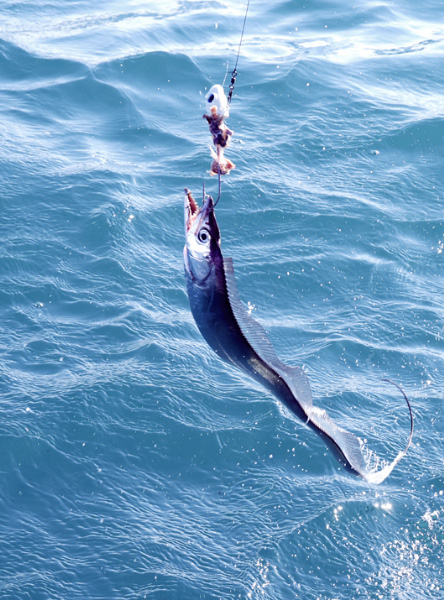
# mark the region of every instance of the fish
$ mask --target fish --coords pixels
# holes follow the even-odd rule
[[[203,117],[208,123],[210,132],[213,137],[213,143],[216,150],[211,149],[213,158],[210,173],[212,175],[225,175],[235,168],[235,164],[229,159],[224,156],[224,151],[230,141],[233,131],[228,128],[225,123],[225,119],[229,117],[229,103],[222,86],[219,84],[215,84],[210,89],[205,96],[206,108],[206,112]]]
[[[264,329],[249,313],[241,301],[237,288],[232,258],[222,256],[220,231],[215,214],[215,203],[212,197],[204,193],[202,205],[198,205],[191,192],[185,187],[184,204],[185,242],[183,257],[185,276],[191,312],[202,336],[220,359],[241,370],[268,389],[291,412],[322,438],[327,446],[347,471],[361,477],[371,483],[381,484],[405,455],[411,443],[413,435],[413,415],[410,403],[402,388],[390,380],[383,380],[394,384],[402,393],[409,409],[410,421],[410,432],[406,446],[394,459],[378,470],[369,458],[370,452],[359,437],[335,423],[325,410],[313,405],[311,388],[307,375],[301,367],[284,364],[278,357]]]

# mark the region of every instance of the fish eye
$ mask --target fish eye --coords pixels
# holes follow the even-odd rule
[[[209,103],[213,102],[214,98],[214,94],[212,94],[208,97],[208,101]]]
[[[203,243],[207,243],[210,238],[210,234],[208,230],[204,228],[199,231],[198,236],[197,236],[199,241]]]

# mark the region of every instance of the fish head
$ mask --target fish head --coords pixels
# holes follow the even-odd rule
[[[228,101],[223,88],[220,84],[217,84],[212,86],[205,96],[206,108],[206,114],[213,117],[215,112],[217,116],[221,116],[224,118],[228,118],[229,114],[229,108]]]
[[[185,235],[186,241],[184,251],[184,260],[186,269],[196,283],[204,283],[211,273],[218,259],[221,255],[220,248],[220,231],[215,217],[213,200],[211,196],[207,196],[200,208],[189,190],[185,188],[184,207]]]

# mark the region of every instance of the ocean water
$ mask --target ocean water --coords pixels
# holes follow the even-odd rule
[[[228,125],[235,132],[227,154],[237,167],[224,181],[217,213],[225,256],[233,256],[240,293],[286,363],[305,366],[315,402],[387,460],[392,459],[407,441],[409,418],[402,395],[380,378],[387,377],[401,385],[412,402],[416,429],[409,453],[382,485],[371,485],[345,472],[315,434],[284,411],[265,389],[219,360],[200,336],[190,313],[183,274],[183,187],[216,193],[216,181],[209,177],[211,136],[202,118],[205,92],[214,83],[230,82],[246,5],[232,0],[96,0],[2,0],[0,14],[0,350],[0,598],[16,600],[175,600],[288,600],[423,600],[444,598],[444,431],[443,408],[444,370],[444,3],[405,0],[304,2],[251,0]]]

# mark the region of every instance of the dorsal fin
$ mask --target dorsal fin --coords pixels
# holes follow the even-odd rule
[[[224,269],[229,301],[235,318],[243,334],[249,343],[259,356],[281,376],[291,390],[297,400],[306,412],[312,405],[312,398],[310,385],[307,377],[300,367],[294,367],[286,365],[279,359],[265,331],[261,325],[251,317],[241,300],[238,291],[234,271],[233,260],[229,257],[224,259]]]
[[[289,366],[281,362],[279,368],[275,367],[277,371],[287,384],[297,400],[307,415],[308,419],[308,412],[312,406],[312,396],[310,384],[307,376],[301,367],[295,366]]]
[[[241,301],[238,291],[234,273],[233,261],[231,257],[224,258],[224,269],[229,302],[236,320],[242,332],[249,343],[259,356],[266,362],[271,365],[280,362],[268,337],[262,326],[252,318]]]
[[[362,450],[363,444],[357,436],[337,425],[329,416],[326,411],[314,406],[308,412],[308,418],[311,425],[325,435],[330,441],[329,445],[334,447],[332,448],[346,464],[350,468],[364,478],[367,479],[368,471],[368,465]]]

